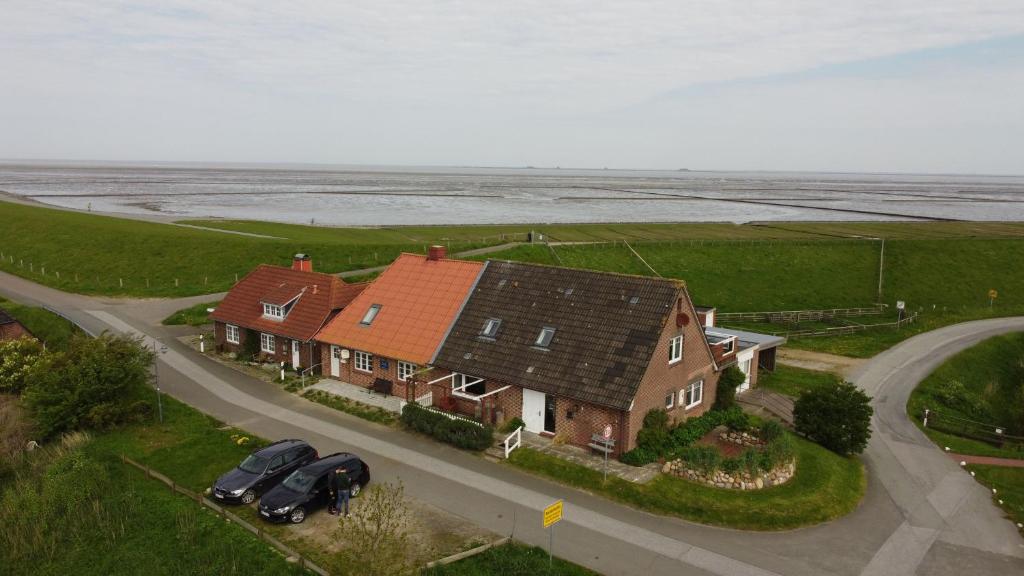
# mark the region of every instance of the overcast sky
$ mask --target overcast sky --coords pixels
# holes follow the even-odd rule
[[[263,3],[223,0],[139,2],[6,0],[0,6],[0,158],[452,165],[999,173],[1024,174],[1024,0],[908,0],[566,1],[464,2],[315,0]]]

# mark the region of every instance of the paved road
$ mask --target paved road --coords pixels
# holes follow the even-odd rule
[[[301,436],[310,440],[320,451],[355,450],[369,460],[378,480],[402,479],[408,494],[502,534],[510,534],[530,544],[547,545],[547,535],[540,527],[540,508],[559,498],[566,499],[565,520],[556,526],[554,553],[607,574],[678,575],[805,575],[910,574],[931,575],[1024,573],[1024,542],[991,504],[985,491],[927,440],[901,412],[910,389],[942,359],[990,335],[1024,328],[1024,318],[1004,319],[955,326],[915,337],[864,365],[854,379],[876,397],[876,431],[865,457],[869,472],[868,494],[859,508],[845,518],[821,526],[782,533],[751,533],[703,526],[639,512],[402,432],[373,424],[306,401],[206,359],[174,340],[171,331],[153,323],[167,303],[101,300],[63,293],[0,273],[0,294],[31,304],[45,304],[94,330],[133,330],[164,341],[170,350],[160,359],[161,384],[168,393],[216,417],[265,437]]]

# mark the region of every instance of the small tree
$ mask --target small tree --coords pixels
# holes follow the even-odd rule
[[[726,368],[721,374],[717,384],[715,401],[713,405],[713,409],[720,410],[725,410],[734,406],[736,402],[736,388],[742,384],[746,379],[746,375],[734,365]]]
[[[42,359],[44,352],[42,344],[37,340],[30,338],[25,337],[14,340],[0,341],[0,393],[17,393],[22,391],[27,383],[27,379],[36,364]]]
[[[383,483],[372,486],[361,494],[351,516],[340,520],[339,538],[346,541],[346,547],[341,553],[341,571],[345,574],[375,576],[404,575],[414,573],[414,566],[407,554],[409,543],[409,517],[404,498],[404,487],[400,484]]]
[[[870,398],[862,391],[849,382],[838,382],[831,386],[804,391],[796,402],[793,410],[795,429],[817,443],[841,455],[860,453],[864,450],[870,437],[870,421],[873,411],[870,405]]]
[[[81,429],[107,429],[123,423],[141,418],[151,412],[150,403],[141,400],[149,380],[153,353],[136,338],[104,334],[97,338],[77,337],[72,340],[67,351],[47,354],[34,367],[29,376],[23,396],[26,406],[34,416],[42,436],[51,437],[63,432]]]

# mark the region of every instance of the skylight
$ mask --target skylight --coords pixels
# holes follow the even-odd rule
[[[501,319],[489,318],[485,323],[481,332],[481,335],[486,337],[493,338],[495,337],[497,333],[501,323]]]
[[[549,347],[555,333],[555,328],[549,327],[543,327],[535,342],[535,346],[545,348]]]
[[[634,305],[638,303],[639,302],[639,298],[638,296],[634,296],[630,298],[629,303],[630,305]]]
[[[370,325],[378,314],[382,306],[379,304],[373,304],[367,311],[362,320],[361,319],[361,324],[366,325]]]

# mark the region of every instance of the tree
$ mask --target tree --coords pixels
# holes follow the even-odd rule
[[[141,399],[146,392],[154,353],[142,344],[140,339],[127,336],[114,336],[106,333],[97,338],[77,337],[73,338],[67,351],[47,354],[32,369],[23,396],[26,406],[33,415],[43,437],[51,437],[64,432],[80,429],[108,429],[123,423],[139,420],[150,414],[152,409],[151,403]]]
[[[36,364],[42,359],[44,352],[42,344],[37,340],[30,338],[24,337],[0,342],[0,393],[14,393],[21,392],[27,383],[27,379]]]
[[[865,393],[849,382],[838,382],[831,386],[804,391],[797,400],[793,409],[795,429],[817,443],[841,455],[860,453],[864,450],[871,435],[870,422],[873,410],[870,404],[870,399]]]
[[[712,409],[725,410],[734,406],[736,402],[736,388],[742,384],[746,379],[746,375],[737,367],[734,365],[726,368],[721,374],[717,384],[715,401]]]
[[[361,494],[350,517],[342,517],[338,537],[346,541],[346,548],[340,553],[342,573],[375,576],[404,575],[414,573],[414,567],[407,554],[409,546],[409,517],[404,500],[404,487],[400,484],[375,484]]]

